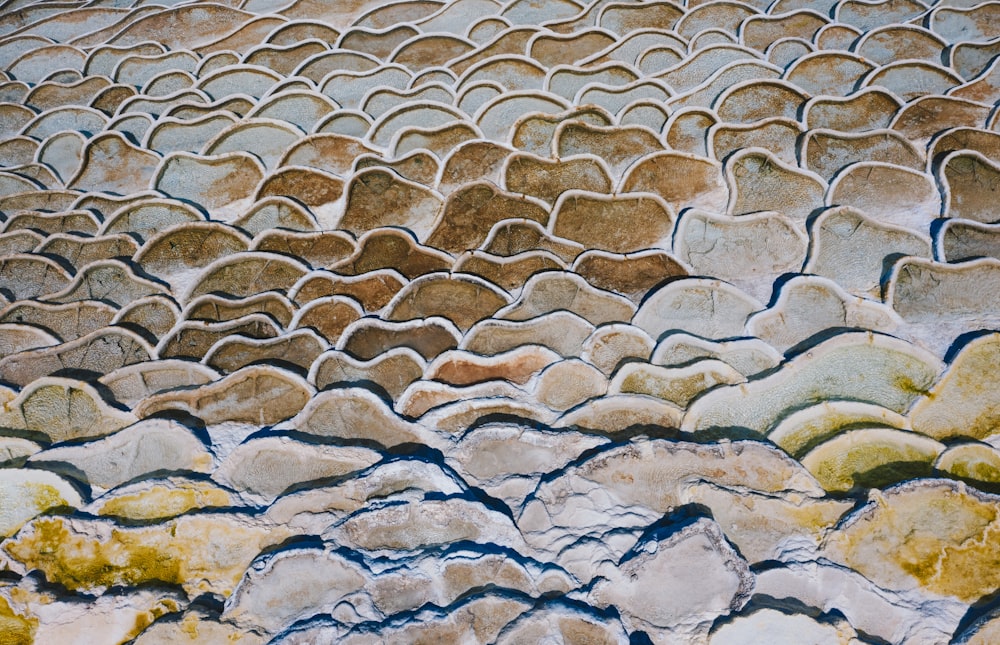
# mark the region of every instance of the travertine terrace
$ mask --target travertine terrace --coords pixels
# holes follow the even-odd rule
[[[0,644],[711,643],[986,644],[1000,642],[1000,58],[1000,2],[968,0],[221,0],[217,1],[5,0],[0,15]]]

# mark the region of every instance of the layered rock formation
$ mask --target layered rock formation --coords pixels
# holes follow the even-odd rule
[[[0,561],[0,643],[451,643],[991,643],[1000,638],[1000,214],[1000,2],[831,1],[319,0],[8,2],[0,4]]]

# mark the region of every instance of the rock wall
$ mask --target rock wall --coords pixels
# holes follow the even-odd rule
[[[7,2],[0,14],[0,643],[282,643],[1000,643],[1000,131],[1000,2],[908,0],[863,1],[301,0]]]

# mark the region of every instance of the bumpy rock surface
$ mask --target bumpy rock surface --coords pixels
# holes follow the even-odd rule
[[[33,1],[5,0],[0,15],[0,644],[351,643],[995,643],[1000,628],[1000,2],[971,0],[403,0]]]

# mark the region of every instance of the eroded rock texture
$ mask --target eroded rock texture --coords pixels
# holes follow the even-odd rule
[[[1000,630],[1000,3],[950,0],[646,0],[284,0],[7,2],[0,13],[0,644],[358,643],[995,643]]]

